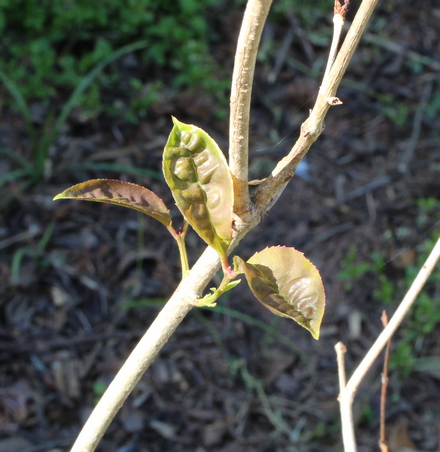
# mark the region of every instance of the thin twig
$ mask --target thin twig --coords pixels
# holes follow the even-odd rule
[[[333,21],[334,25],[333,36],[326,68],[323,79],[324,80],[327,78],[331,68],[335,60],[340,39],[340,38],[348,9],[349,0],[346,0],[344,5],[341,4],[339,0],[335,0]]]
[[[365,33],[363,39],[368,42],[405,58],[415,63],[425,66],[433,71],[440,72],[440,61],[432,57],[420,53],[412,49],[409,44],[403,44],[391,41],[387,38],[385,38],[375,34]],[[436,74],[431,74],[435,77],[439,76]]]
[[[374,362],[401,323],[428,279],[440,257],[440,239],[439,239],[415,279],[396,311],[387,325],[369,350],[364,358],[358,366],[344,388],[339,395],[344,446],[346,441],[351,444],[351,439],[354,438],[354,427],[352,421],[347,420],[352,411],[352,405],[354,397],[359,385]],[[346,452],[356,452],[356,446],[344,450]]]
[[[250,106],[255,64],[263,27],[272,2],[272,0],[248,0],[245,13],[237,44],[231,90],[230,109],[229,163],[234,185],[234,211],[239,217],[249,212],[250,204],[248,181],[248,162],[249,128]]]
[[[394,333],[404,318],[432,272],[436,264],[440,257],[440,239],[439,239],[418,274],[396,311],[390,320],[387,326],[379,336],[353,374],[347,384],[347,391],[354,395],[359,385],[366,373],[385,346],[387,342]]]
[[[433,85],[433,80],[428,80],[425,85],[423,89],[419,104],[416,111],[413,122],[413,127],[412,132],[410,138],[406,144],[404,153],[398,168],[402,173],[406,173],[410,162],[418,143],[421,131],[422,120],[425,113],[427,104],[430,99]]]
[[[385,352],[383,370],[381,378],[381,388],[380,411],[380,433],[379,446],[382,452],[388,452],[388,447],[386,439],[386,397],[388,385],[389,378],[388,377],[388,367],[390,354],[391,342],[391,337],[387,343]],[[388,323],[388,318],[385,310],[384,310],[381,317],[382,323],[385,328]]]
[[[285,62],[290,50],[293,41],[295,36],[295,31],[292,25],[288,30],[284,38],[282,43],[277,52],[277,54],[273,68],[269,74],[267,79],[268,83],[272,84],[276,82],[278,76]]]
[[[301,128],[301,135],[288,155],[281,160],[266,180],[258,186],[254,196],[255,207],[258,212],[265,212],[265,208],[277,194],[293,176],[299,163],[322,132],[324,119],[330,106],[336,101],[335,94],[365,28],[373,12],[378,0],[364,0],[361,4],[328,75],[323,81],[316,101],[308,119],[303,124]]]
[[[345,361],[345,354],[347,350],[345,346],[342,342],[338,342],[335,346],[335,349],[337,357],[338,374],[340,391],[341,391],[345,388],[346,384]]]
[[[335,349],[337,357],[338,372],[340,392],[339,397],[342,425],[342,433],[344,448],[344,452],[356,452],[356,445],[353,425],[354,425],[353,421],[351,405],[344,400],[347,395],[346,390],[345,361],[344,357],[347,350],[345,346],[342,342],[338,342],[335,346]]]

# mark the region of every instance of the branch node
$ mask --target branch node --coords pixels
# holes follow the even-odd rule
[[[343,104],[343,102],[337,97],[327,97],[326,100],[329,105],[334,106]]]
[[[351,0],[345,0],[343,6],[340,0],[335,0],[334,7],[334,16],[341,16],[342,18],[342,20],[344,20],[347,12],[350,1]]]

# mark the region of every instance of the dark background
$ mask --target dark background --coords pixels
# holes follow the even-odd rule
[[[207,130],[227,154],[228,83],[244,4],[239,2],[191,1],[177,7],[174,2],[140,1],[121,6],[110,0],[91,6],[79,1],[36,3],[26,0],[0,5],[0,28],[4,37],[0,50],[0,153],[0,451],[67,451],[97,400],[180,279],[178,251],[163,226],[136,212],[103,204],[51,200],[69,185],[104,176],[139,183],[158,193],[170,207],[174,204],[161,174],[161,154],[172,125],[169,115]],[[243,259],[271,244],[293,246],[304,252],[322,273],[327,293],[327,308],[319,342],[292,321],[274,317],[253,298],[244,283],[224,296],[215,310],[192,310],[123,407],[101,444],[99,451],[342,451],[337,395],[338,383],[334,344],[341,340],[347,345],[347,371],[354,369],[382,329],[380,318],[383,308],[391,315],[439,234],[440,178],[440,34],[440,9],[437,2],[383,1],[375,13],[337,94],[344,104],[329,111],[324,132],[306,158],[306,164],[262,223],[236,249]],[[318,91],[331,36],[332,1],[322,1],[309,5],[275,1],[262,40],[253,95],[251,134],[251,179],[264,178],[292,146]],[[440,291],[438,270],[392,342],[387,422],[391,450],[440,451]],[[359,452],[378,450],[381,359],[377,361],[360,389],[354,406]],[[145,46],[109,62],[76,101],[65,122],[57,130],[55,124],[71,94],[97,64],[122,47],[141,40]],[[193,232],[186,243],[192,263],[205,247]],[[350,20],[359,3],[352,1]],[[27,103],[28,120],[19,99]],[[54,130],[53,140],[43,141]]]

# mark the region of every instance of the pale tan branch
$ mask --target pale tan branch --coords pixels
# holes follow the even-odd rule
[[[338,372],[340,393],[339,398],[342,423],[342,433],[344,449],[344,452],[356,452],[356,444],[354,431],[354,427],[351,403],[347,403],[345,399],[347,395],[345,391],[346,385],[345,360],[345,354],[347,350],[345,346],[342,342],[339,342],[335,345],[335,349],[337,357]]]
[[[234,185],[234,212],[240,217],[249,211],[250,204],[248,182],[248,166],[249,124],[251,97],[255,65],[261,36],[264,24],[271,5],[272,0],[249,0],[247,4],[244,18],[239,35],[235,59],[231,90],[230,111],[229,163]]]
[[[97,405],[84,426],[73,447],[70,452],[90,452],[94,451],[111,422],[126,399],[172,334],[190,310],[195,306],[203,291],[220,267],[220,262],[217,252],[208,246],[193,267],[186,278],[182,280],[178,287],[137,345],[126,361]],[[259,217],[255,215],[253,223],[243,223],[232,243],[230,249],[234,249],[245,235],[256,226]]]
[[[364,358],[358,366],[345,386],[340,389],[339,397],[341,416],[343,437],[345,452],[356,452],[356,446],[354,438],[354,427],[352,417],[352,406],[355,394],[361,382],[372,365],[395,332],[401,323],[419,294],[440,258],[440,239],[439,239],[418,274],[396,311],[382,332],[371,347]]]
[[[440,239],[439,239],[418,274],[399,306],[387,325],[374,343],[347,383],[346,389],[350,394],[353,397],[360,383],[375,360],[395,332],[398,327],[401,323],[432,272],[440,257]]]
[[[325,72],[323,78],[324,81],[327,78],[331,68],[332,67],[337,54],[337,50],[342,32],[343,26],[345,21],[345,17],[348,9],[348,1],[343,6],[339,0],[335,0],[334,13],[333,22],[334,26],[332,44],[331,42],[330,50]]]
[[[299,163],[322,132],[325,117],[331,105],[337,104],[336,92],[355,49],[378,1],[379,0],[364,0],[361,5],[356,15],[344,41],[328,74],[323,81],[314,106],[309,116],[301,128],[301,135],[288,155],[280,161],[265,182],[260,185],[254,195],[255,208],[259,211],[264,211],[266,207],[288,181],[292,178]]]
[[[218,255],[212,248],[207,248],[189,274],[181,283],[139,342],[126,361],[100,400],[87,421],[70,452],[89,452],[94,451],[111,422],[142,376],[183,319],[194,306],[196,299],[201,296],[201,291],[208,283],[220,266]]]

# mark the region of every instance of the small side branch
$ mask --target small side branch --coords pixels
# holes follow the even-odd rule
[[[256,209],[264,211],[266,207],[282,188],[284,184],[292,178],[299,163],[322,132],[324,119],[331,105],[339,104],[335,97],[337,89],[348,66],[350,60],[361,38],[363,32],[373,12],[378,0],[364,0],[360,6],[346,37],[328,74],[323,80],[317,99],[308,119],[303,124],[301,128],[301,135],[288,155],[281,160],[266,181],[261,184],[256,191],[254,198]]]
[[[252,88],[256,59],[263,27],[272,2],[272,0],[249,0],[246,9],[238,40],[232,80],[230,106],[230,122],[229,163],[234,185],[234,212],[240,217],[249,210],[250,204],[248,184],[248,162],[249,128],[250,107]]]
[[[335,347],[337,358],[340,393],[339,398],[341,417],[344,452],[356,452],[356,445],[352,412],[352,405],[353,399],[346,390],[345,355],[347,350],[345,346],[342,342],[338,342]]]
[[[333,37],[326,68],[323,80],[327,80],[326,79],[335,60],[342,30],[345,21],[345,17],[348,10],[349,0],[346,0],[343,6],[339,0],[335,0],[334,11],[334,15],[333,19],[334,27]]]
[[[440,239],[439,239],[419,272],[413,283],[394,314],[382,332],[376,340],[347,383],[345,387],[341,387],[339,397],[344,445],[344,452],[356,452],[356,448],[353,423],[352,418],[352,405],[355,394],[361,382],[372,365],[375,360],[390,340],[401,323],[419,294],[440,258]],[[337,343],[336,348],[338,355],[338,366],[340,374],[340,383],[343,384],[345,376],[341,377],[341,368],[338,348],[342,347]]]
[[[390,354],[391,344],[391,337],[387,343],[385,353],[383,370],[381,378],[382,379],[380,405],[380,433],[379,446],[382,452],[389,452],[388,446],[386,440],[386,398],[389,378],[388,377],[388,367]],[[386,327],[388,323],[388,318],[386,312],[387,311],[383,311],[381,318],[384,327]]]
[[[345,346],[342,342],[338,342],[335,346],[335,348],[337,359],[338,374],[340,391],[341,391],[345,388],[346,384],[345,360],[345,354],[347,350]]]
[[[439,239],[418,274],[399,306],[387,325],[378,337],[362,361],[357,368],[348,382],[346,388],[350,393],[354,394],[365,375],[375,360],[381,352],[395,332],[401,323],[422,289],[440,257],[440,239]]]

